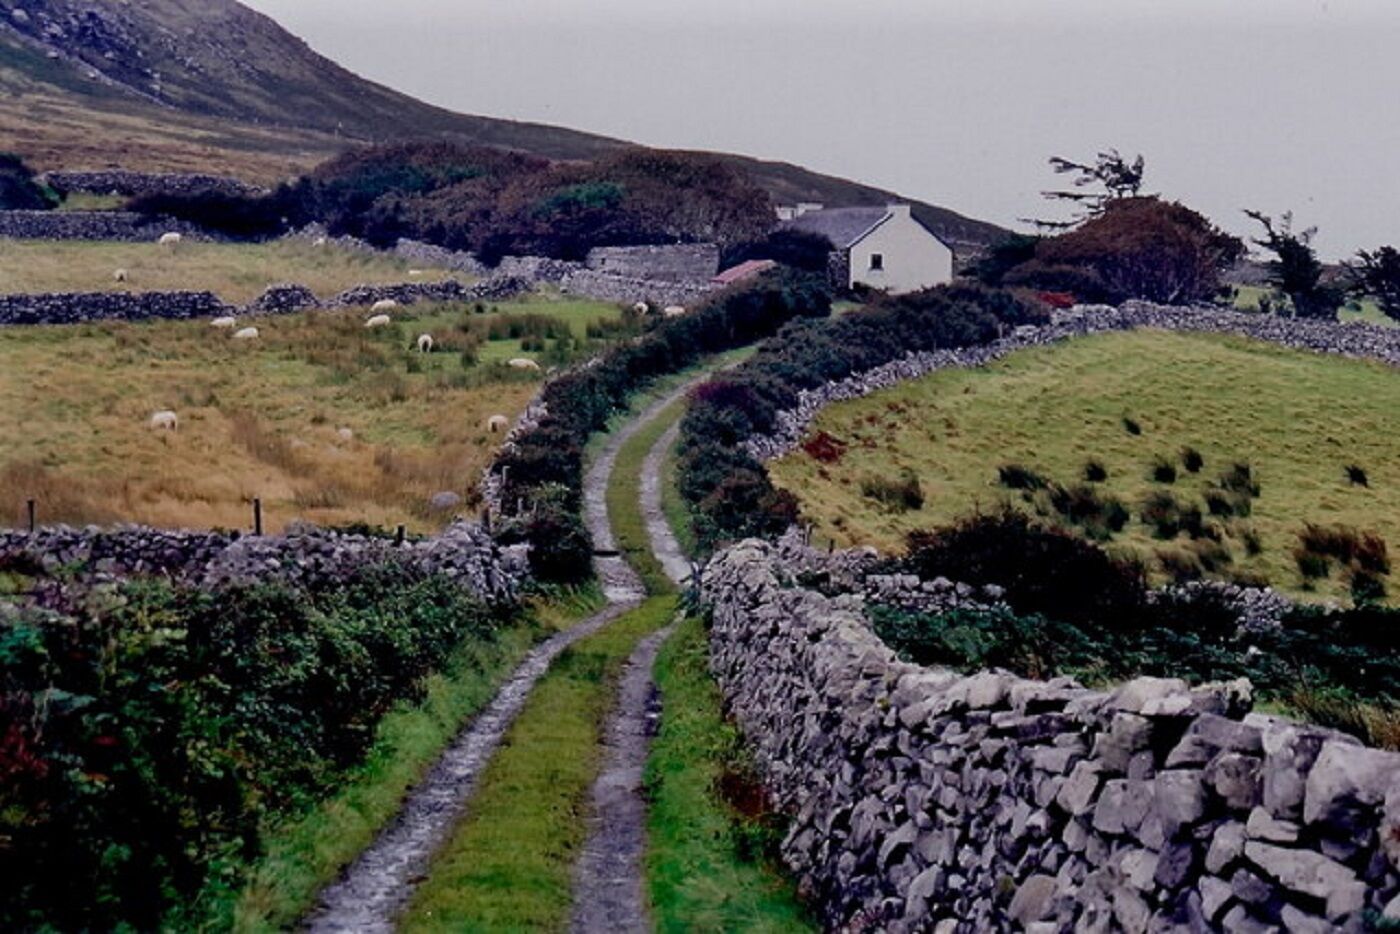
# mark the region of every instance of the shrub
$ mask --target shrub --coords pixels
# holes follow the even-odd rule
[[[1122,420],[1123,427],[1128,434],[1138,436],[1142,435],[1142,428],[1139,422],[1129,416],[1124,416]]]
[[[1146,496],[1141,507],[1140,516],[1143,522],[1152,527],[1155,536],[1161,539],[1169,540],[1184,532],[1191,538],[1207,537],[1207,531],[1201,511],[1193,505],[1183,504],[1168,491],[1156,491]]]
[[[11,153],[0,153],[0,210],[48,210],[57,206],[58,198],[53,191],[38,184],[34,179],[34,173],[18,156]]]
[[[871,613],[874,628],[881,638],[906,660],[923,665],[952,667],[966,672],[995,668],[1009,669],[1025,677],[1042,678],[1064,671],[1087,671],[1098,662],[1092,641],[1078,626],[1035,615],[1021,616],[1003,609],[963,609],[937,615],[918,614],[879,605]]]
[[[1351,485],[1366,487],[1370,486],[1367,473],[1360,465],[1352,464],[1345,468],[1348,481]]]
[[[1303,552],[1335,560],[1342,564],[1377,574],[1388,574],[1390,570],[1386,542],[1376,532],[1362,532],[1347,526],[1320,526],[1309,523],[1299,534],[1300,547]]]
[[[1221,475],[1219,482],[1219,488],[1228,492],[1251,498],[1258,498],[1261,493],[1261,487],[1253,475],[1252,467],[1246,462],[1237,462],[1227,471]]]
[[[1183,467],[1190,473],[1199,473],[1204,465],[1204,459],[1202,454],[1194,448],[1188,446],[1183,448],[1181,452],[1181,462]]]
[[[1174,484],[1177,478],[1177,473],[1175,465],[1164,458],[1159,457],[1152,464],[1149,471],[1149,478],[1154,482],[1165,484]]]
[[[1108,471],[1105,465],[1101,462],[1097,460],[1088,460],[1084,467],[1083,474],[1085,481],[1093,483],[1105,482],[1108,478]]]
[[[1025,490],[1037,490],[1044,489],[1048,484],[1047,479],[1034,469],[1017,464],[1006,464],[998,467],[998,478],[1001,485],[1010,489]]]
[[[1067,488],[1056,485],[1049,488],[1047,496],[1053,509],[1069,523],[1081,527],[1090,538],[1097,540],[1107,540],[1114,534],[1122,531],[1130,518],[1129,510],[1116,496],[1101,493],[1089,485],[1078,485]]]
[[[897,479],[874,477],[863,480],[861,486],[862,495],[879,502],[888,511],[899,513],[920,510],[924,503],[924,496],[917,476],[910,469],[904,469]]]
[[[1294,553],[1296,563],[1300,573],[1305,581],[1325,578],[1330,575],[1331,563],[1328,557],[1297,548]]]
[[[287,188],[267,195],[241,195],[210,191],[184,195],[156,194],[138,196],[127,203],[127,209],[156,218],[169,217],[233,237],[248,239],[265,239],[285,233],[289,226],[289,215],[295,213],[287,200]]]
[[[976,585],[994,584],[1005,588],[1007,602],[1019,613],[1040,613],[1052,618],[1071,621],[1131,616],[1141,608],[1145,589],[1142,568],[1111,558],[1100,548],[1070,533],[1035,526],[1027,517],[1010,509],[991,515],[976,515],[944,529],[911,533],[907,538],[908,552],[905,562],[910,570],[928,580],[939,576]]]

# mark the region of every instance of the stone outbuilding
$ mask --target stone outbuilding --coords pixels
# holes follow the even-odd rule
[[[949,282],[953,279],[954,257],[952,248],[935,233],[914,217],[908,204],[894,204],[883,207],[856,207],[826,208],[819,204],[806,203],[777,209],[781,228],[824,236],[833,246],[829,267],[835,285],[844,288],[863,286],[895,293],[907,292]]]

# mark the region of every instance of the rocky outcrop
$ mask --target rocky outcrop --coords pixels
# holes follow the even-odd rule
[[[1009,335],[988,345],[910,354],[862,373],[799,393],[797,405],[777,415],[775,431],[767,435],[754,437],[747,442],[748,451],[762,462],[782,456],[797,447],[820,410],[835,402],[856,398],[945,369],[979,367],[1022,349],[1050,344],[1089,334],[1143,328],[1238,335],[1300,350],[1378,361],[1400,367],[1400,329],[1364,324],[1288,318],[1209,307],[1165,306],[1133,301],[1116,308],[1109,306],[1082,306],[1054,313],[1050,324],[1017,328]]]
[[[244,308],[243,313],[251,315],[264,315],[287,314],[319,307],[321,303],[312,291],[304,286],[293,284],[281,284],[268,287],[263,293]]]
[[[478,524],[457,521],[439,536],[397,544],[393,539],[341,533],[310,526],[295,527],[278,536],[241,536],[236,533],[168,530],[132,525],[109,528],[56,526],[41,528],[36,533],[0,532],[0,567],[33,568],[48,574],[75,569],[103,577],[166,576],[198,586],[275,581],[302,587],[325,586],[344,579],[358,568],[389,562],[407,562],[425,572],[445,575],[480,596],[501,601],[515,597],[529,570],[522,548],[503,548]]]
[[[719,554],[704,571],[701,595],[711,610],[712,667],[731,711],[752,749],[775,805],[792,819],[781,853],[828,928],[845,930],[952,931],[1363,930],[1374,918],[1400,916],[1400,755],[1365,748],[1344,734],[1250,712],[1248,682],[1191,687],[1174,679],[1139,678],[1110,691],[1088,690],[1066,678],[1037,683],[994,670],[967,676],[900,662],[869,627],[859,596],[827,596],[794,583],[813,569],[785,562],[777,546],[750,540]]]

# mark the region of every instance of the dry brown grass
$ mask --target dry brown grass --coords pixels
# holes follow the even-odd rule
[[[259,244],[183,242],[172,248],[153,243],[20,241],[0,239],[0,293],[23,293],[77,291],[155,291],[189,289],[213,291],[229,303],[243,304],[260,295],[269,285],[290,282],[303,285],[325,298],[360,284],[440,281],[450,276],[446,271],[423,268],[421,277],[409,276],[409,264],[390,256],[323,247],[292,239]],[[113,272],[118,268],[127,270],[127,281],[116,283]]]
[[[1400,710],[1364,703],[1323,692],[1301,689],[1290,698],[1288,705],[1294,713],[1309,721],[1342,730],[1355,736],[1371,746],[1391,750],[1400,750]]]
[[[325,524],[360,522],[430,531],[445,520],[426,511],[425,502],[435,491],[452,490],[471,500],[481,470],[500,438],[484,428],[493,413],[514,417],[536,390],[538,377],[484,365],[465,368],[458,353],[419,355],[408,348],[418,332],[449,333],[471,310],[456,305],[402,310],[395,328],[366,332],[358,312],[321,312],[260,320],[262,339],[241,345],[202,322],[160,322],[0,329],[0,523],[22,522],[25,498],[38,498],[41,521],[110,522],[121,519],[175,527],[247,527],[253,497],[262,498],[268,528],[276,530],[297,517]],[[537,311],[589,320],[615,311],[607,305],[539,299],[501,305],[502,311]],[[181,419],[178,432],[155,432],[146,427],[152,411],[173,408]],[[355,434],[348,442],[337,433],[344,426]]]

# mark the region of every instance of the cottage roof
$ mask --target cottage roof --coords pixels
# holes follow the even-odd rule
[[[825,236],[837,249],[847,249],[853,246],[872,230],[891,216],[887,207],[845,207],[809,211],[782,224],[783,229],[795,230]]]
[[[744,280],[770,269],[777,265],[774,261],[767,259],[752,259],[724,270],[712,278],[711,282],[716,285],[725,286]]]

